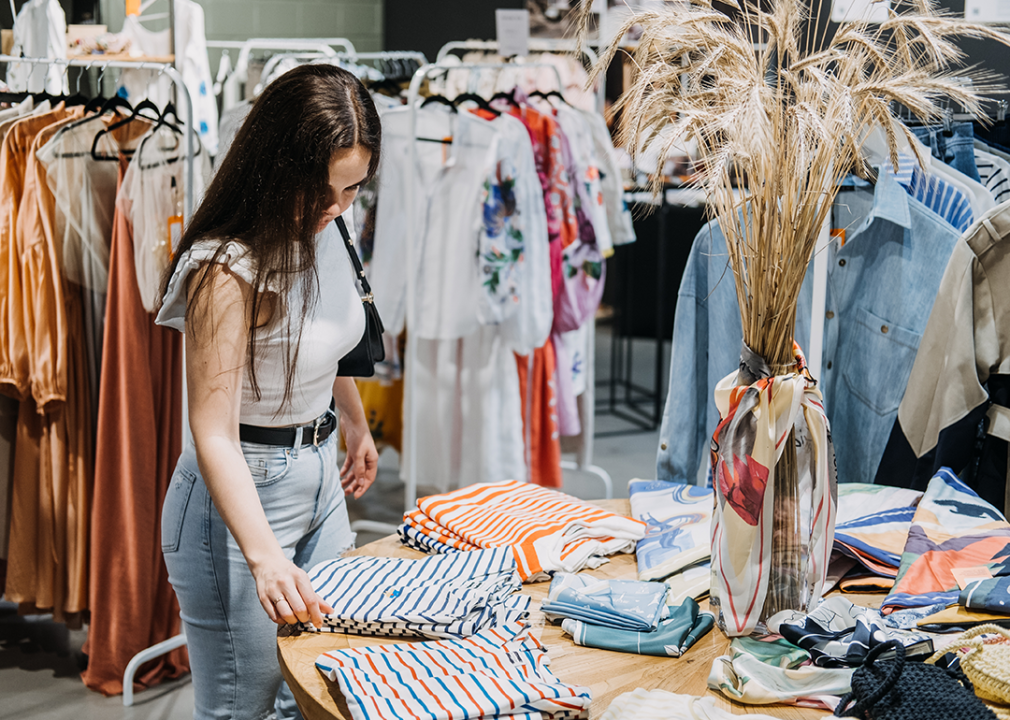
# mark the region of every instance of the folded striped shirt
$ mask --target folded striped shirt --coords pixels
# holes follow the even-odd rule
[[[327,652],[317,659],[316,665],[326,678],[338,683],[354,720],[398,720],[402,718],[430,718],[434,720],[462,720],[497,717],[564,720],[588,717],[591,695],[589,688],[568,685],[557,679],[547,667],[547,650],[525,628],[515,633],[516,623],[497,630],[487,630],[471,637],[419,643],[355,648]]]
[[[515,594],[521,585],[513,554],[508,548],[436,556],[414,560],[398,558],[361,557],[344,558],[323,562],[313,568],[309,574],[313,588],[335,611],[324,616],[324,626],[317,630],[367,635],[382,634],[399,636],[446,637],[471,635],[484,628],[528,616],[530,597]]]
[[[511,480],[493,483],[478,484],[447,493],[421,498],[416,509],[405,514],[399,533],[405,544],[429,552],[499,547],[512,548],[520,577],[524,582],[533,581],[555,571],[574,572],[606,563],[606,556],[618,552],[631,552],[646,532],[646,523],[607,511],[564,494],[532,484]]]

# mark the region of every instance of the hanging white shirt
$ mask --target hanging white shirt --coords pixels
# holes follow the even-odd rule
[[[21,7],[14,24],[11,55],[38,58],[67,59],[66,35],[67,31],[65,13],[58,0],[30,0]],[[41,92],[45,91],[54,94],[66,94],[68,88],[65,68],[60,65],[40,65],[25,63],[10,63],[7,72],[7,84],[15,91]]]
[[[175,0],[175,51],[176,63],[193,104],[193,123],[204,146],[214,156],[218,151],[218,115],[207,51],[203,8],[192,0]],[[159,78],[154,70],[125,70],[120,77],[120,89],[131,103],[148,96],[160,108],[171,99],[171,80],[165,76]],[[129,16],[124,19],[123,33],[131,38],[131,48],[147,56],[160,56],[172,54],[170,33],[166,30],[152,31],[143,26],[137,17]],[[185,97],[180,97],[178,102],[179,118],[185,120]]]

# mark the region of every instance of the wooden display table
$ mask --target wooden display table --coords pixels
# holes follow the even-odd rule
[[[549,650],[550,670],[565,683],[590,687],[592,691],[591,718],[598,718],[618,695],[638,688],[657,689],[697,696],[710,695],[716,698],[718,705],[736,714],[761,713],[786,719],[801,720],[830,716],[828,712],[785,705],[749,706],[733,703],[720,694],[707,689],[707,678],[714,658],[728,653],[729,640],[717,627],[701,639],[681,658],[661,658],[576,646],[559,625],[551,624],[537,609],[530,612],[534,633]],[[306,720],[350,720],[350,715],[338,685],[325,679],[314,664],[317,657],[328,650],[403,642],[403,638],[375,638],[329,633],[301,633],[292,626],[283,626],[278,632],[278,657],[284,675]],[[386,557],[419,558],[424,555],[404,547],[394,535],[356,549],[350,555]],[[596,577],[628,579],[638,578],[634,554],[620,554],[611,557],[610,562],[591,572]],[[536,609],[548,593],[549,582],[524,585],[521,591],[536,600]],[[601,507],[623,514],[630,514],[629,501],[625,500],[593,501]]]

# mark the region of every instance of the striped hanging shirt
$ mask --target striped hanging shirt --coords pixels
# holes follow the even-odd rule
[[[330,680],[338,683],[354,720],[399,720],[409,718],[437,720],[463,720],[493,717],[571,719],[588,717],[591,695],[589,688],[568,685],[557,679],[547,667],[547,650],[520,624],[514,623],[499,630],[487,630],[472,637],[430,642],[356,648],[328,652],[317,658],[316,667]]]
[[[899,154],[899,170],[896,171],[889,161],[885,163],[884,170],[893,174],[901,186],[912,196],[949,223],[960,232],[964,232],[973,223],[974,217],[968,197],[955,187],[937,176],[924,173],[913,156]]]
[[[976,164],[979,174],[981,183],[986,187],[996,203],[1000,204],[1010,198],[1010,177],[1007,176],[1005,167],[1002,166],[1000,159],[989,153],[977,149],[974,151]]]
[[[530,600],[528,596],[515,594],[521,585],[513,554],[506,548],[436,556],[416,560],[396,558],[358,557],[331,560],[315,566],[309,573],[313,588],[335,611],[324,616],[324,627],[319,630],[354,634],[435,637],[468,636],[488,627],[528,617]]]
[[[647,530],[645,523],[601,509],[570,496],[532,484],[511,480],[493,483],[477,484],[444,494],[429,496],[419,500],[417,508],[405,514],[399,533],[404,544],[426,552],[438,552],[509,546],[514,554],[519,574],[524,582],[536,580],[555,571],[576,572],[587,567],[597,567],[606,561],[606,556],[618,552],[632,552]]]

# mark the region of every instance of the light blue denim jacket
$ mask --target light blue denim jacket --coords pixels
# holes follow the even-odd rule
[[[853,190],[840,192],[835,204],[833,226],[847,228],[845,247],[830,246],[823,362],[823,377],[819,378],[835,447],[839,481],[872,483],[900,403],[922,334],[958,234],[951,225],[909,195],[890,174],[882,173],[873,191],[860,180],[846,181]],[[715,383],[738,368],[742,337],[742,325],[725,240],[716,222],[711,222],[695,238],[680,287],[674,325],[669,388],[657,460],[657,479],[694,482],[719,418],[713,397]],[[796,337],[804,352],[808,353],[813,271],[808,270],[797,310]],[[861,223],[852,227],[853,218],[864,217]]]

